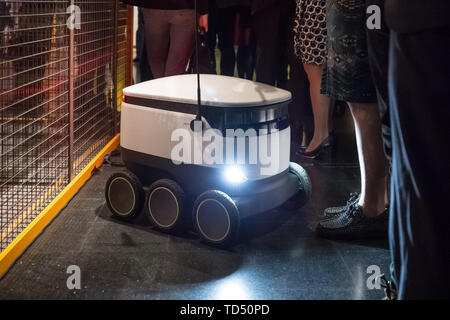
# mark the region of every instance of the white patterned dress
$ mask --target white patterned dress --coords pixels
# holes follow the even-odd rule
[[[295,25],[294,28],[294,49],[297,56],[301,59],[302,63],[307,64],[323,65],[326,59],[327,51],[327,36],[326,13],[326,0],[297,0]]]

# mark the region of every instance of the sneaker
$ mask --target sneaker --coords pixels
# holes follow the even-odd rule
[[[331,207],[324,209],[323,215],[325,219],[331,218],[332,217],[346,210],[349,206],[358,202],[360,198],[360,193],[356,192],[352,192],[351,194],[350,192],[349,198],[344,206]]]
[[[320,222],[316,228],[316,232],[319,236],[330,239],[343,239],[352,240],[372,238],[385,237],[387,238],[388,234],[388,211],[387,207],[379,216],[372,218],[364,216],[362,209],[358,204],[354,204],[348,206],[345,210],[331,218]]]

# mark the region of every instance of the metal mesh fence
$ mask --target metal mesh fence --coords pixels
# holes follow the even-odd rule
[[[111,137],[113,133],[112,115],[113,109],[112,93],[113,85],[112,68],[114,33],[114,18],[115,3],[111,1],[76,0],[75,4],[81,9],[81,28],[75,31],[74,62],[74,145],[74,157],[73,170],[75,174],[82,170],[90,159],[90,155],[97,153]]]
[[[68,183],[72,177],[81,171],[114,135],[117,131],[117,108],[121,100],[121,91],[131,70],[128,64],[129,54],[126,45],[129,40],[126,34],[128,9],[117,0],[98,1],[94,0],[29,0],[25,1],[11,0],[0,0],[0,219],[0,251],[6,248],[17,236]],[[70,4],[79,7],[79,28],[68,29],[69,18],[78,11],[67,11]]]
[[[125,86],[125,79],[127,79],[127,70],[126,66],[128,61],[125,53],[127,49],[127,11],[119,7],[117,19],[117,23],[118,35],[116,44],[117,54],[118,55],[116,68],[117,68],[116,78],[117,88],[116,96],[118,109],[119,111],[122,101],[122,91]]]

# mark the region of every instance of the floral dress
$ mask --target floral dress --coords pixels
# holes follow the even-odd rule
[[[326,13],[326,0],[297,0],[295,24],[294,29],[294,49],[296,54],[304,64],[309,64],[322,65],[325,61],[327,53],[327,36]]]

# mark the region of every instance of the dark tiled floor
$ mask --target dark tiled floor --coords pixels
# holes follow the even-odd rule
[[[138,218],[134,223],[122,223],[112,218],[104,202],[103,189],[108,175],[121,168],[105,165],[99,170],[39,238],[34,243],[0,282],[0,299],[20,298],[59,299],[134,299],[138,298],[161,299],[378,299],[383,296],[381,290],[368,290],[366,282],[369,275],[366,271],[369,265],[378,265],[382,272],[388,273],[389,255],[386,243],[374,242],[357,243],[328,241],[316,237],[313,232],[318,216],[325,207],[342,203],[347,197],[349,192],[357,190],[359,185],[359,172],[349,116],[339,120],[339,153],[334,157],[327,157],[317,162],[303,164],[309,173],[313,184],[313,195],[311,201],[298,212],[272,211],[246,221],[243,226],[246,237],[235,247],[229,250],[219,250],[208,247],[199,242],[195,235],[172,236],[154,231],[144,219]],[[66,270],[69,265],[78,265],[81,270],[81,290],[68,290],[66,286],[67,275]]]

